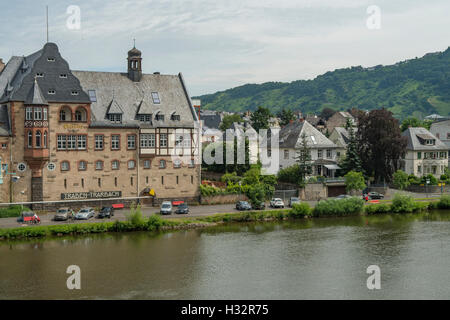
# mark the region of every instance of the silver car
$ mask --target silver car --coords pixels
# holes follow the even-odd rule
[[[75,216],[75,219],[80,220],[87,220],[94,217],[95,213],[94,209],[87,207],[88,208],[83,208],[80,210],[78,212]]]
[[[164,201],[161,206],[160,211],[161,214],[164,215],[170,215],[172,212],[172,203],[169,201]]]
[[[66,221],[69,219],[73,219],[74,211],[68,208],[68,207],[58,208],[57,212],[54,217],[54,221]]]

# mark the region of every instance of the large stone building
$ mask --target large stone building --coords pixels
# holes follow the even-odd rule
[[[153,188],[157,199],[177,198],[192,199],[197,197],[200,179],[198,118],[191,101],[182,75],[143,74],[141,52],[134,47],[128,53],[127,72],[106,72],[72,71],[60,54],[56,44],[47,42],[42,49],[26,57],[13,56],[0,74],[0,156],[2,163],[8,165],[8,175],[3,165],[0,190],[2,202],[54,201],[64,199],[102,199],[114,197],[136,197],[146,195]]]

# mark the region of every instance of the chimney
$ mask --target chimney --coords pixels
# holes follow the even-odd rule
[[[0,73],[1,73],[5,66],[4,62],[3,61],[1,57],[0,60]]]

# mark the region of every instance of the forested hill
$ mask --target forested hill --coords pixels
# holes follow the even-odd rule
[[[288,108],[305,112],[318,112],[325,107],[341,110],[345,110],[355,107],[369,110],[383,107],[392,111],[397,117],[402,118],[413,115],[419,118],[434,113],[446,116],[450,115],[450,46],[446,51],[427,54],[420,58],[412,59],[386,66],[379,65],[371,68],[364,68],[360,66],[331,71],[319,76],[312,80],[300,80],[289,83],[277,82],[269,82],[261,84],[248,84],[212,94],[195,97],[202,100],[202,108],[236,112],[248,110],[254,110],[259,106],[268,107],[274,113],[283,108]]]

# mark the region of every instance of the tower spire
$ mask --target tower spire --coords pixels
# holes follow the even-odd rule
[[[49,30],[48,23],[48,4],[46,7],[46,41],[48,44],[49,40],[49,32],[48,28]]]

